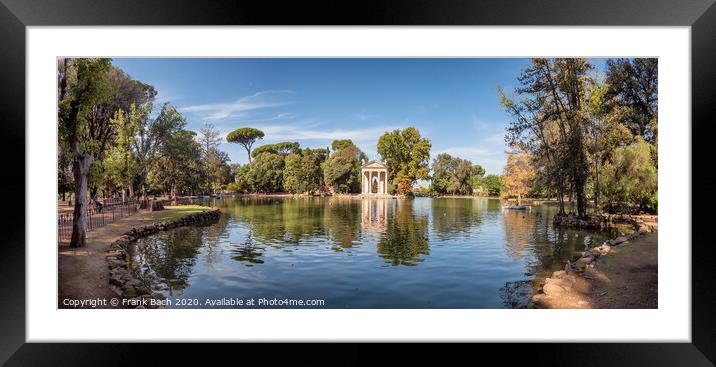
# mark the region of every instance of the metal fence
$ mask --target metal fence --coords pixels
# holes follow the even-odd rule
[[[87,219],[85,225],[86,230],[89,231],[128,216],[137,212],[138,208],[136,201],[132,199],[123,200],[120,198],[116,199],[104,199],[101,206],[90,203],[87,215]],[[73,224],[73,212],[63,213],[58,214],[58,242],[62,243],[69,242],[71,239]]]

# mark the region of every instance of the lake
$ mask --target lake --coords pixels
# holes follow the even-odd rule
[[[170,299],[189,300],[184,304],[169,307],[205,308],[205,299],[323,300],[320,308],[518,308],[527,306],[538,281],[558,269],[577,252],[608,238],[608,233],[555,228],[550,221],[557,210],[555,206],[538,205],[527,211],[503,210],[501,200],[480,198],[351,199],[328,198],[238,198],[215,200],[211,204],[221,208],[222,214],[218,222],[210,226],[179,228],[141,239],[130,248],[132,268]],[[307,306],[285,306],[274,304],[253,307],[302,308]]]

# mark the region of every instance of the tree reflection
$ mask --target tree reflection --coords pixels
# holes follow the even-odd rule
[[[331,199],[324,207],[323,221],[327,236],[341,248],[351,248],[357,245],[360,236],[362,219],[359,210],[359,205],[363,202],[350,199]]]
[[[249,232],[245,241],[240,244],[232,244],[232,259],[237,261],[244,262],[248,263],[247,266],[252,266],[255,264],[262,264],[265,262],[260,258],[263,254],[263,248],[256,245],[252,239],[252,234]]]
[[[377,252],[382,258],[386,259],[388,263],[394,266],[401,265],[414,266],[425,260],[420,255],[429,255],[428,226],[428,220],[427,216],[416,216],[413,211],[412,204],[412,200],[398,200],[395,206],[393,215],[387,215],[385,230],[380,240],[377,245]]]
[[[188,279],[196,262],[196,258],[202,244],[200,228],[188,227],[165,232],[139,240],[132,248],[133,262],[136,270],[140,276],[154,284],[159,283],[164,283],[171,295],[174,291],[180,291],[188,286]]]
[[[535,227],[535,215],[529,211],[515,210],[503,210],[503,227],[505,235],[505,245],[509,256],[516,259],[521,259],[529,255],[525,250],[530,246],[530,243],[534,241]]]

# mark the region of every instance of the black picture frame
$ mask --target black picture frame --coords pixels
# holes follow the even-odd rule
[[[171,350],[177,346],[105,343],[101,344],[59,344],[25,343],[25,219],[25,197],[33,194],[25,190],[25,161],[18,158],[26,146],[25,117],[25,35],[27,26],[120,25],[436,25],[444,26],[483,25],[691,26],[692,118],[692,195],[708,195],[716,185],[710,172],[712,152],[710,146],[716,112],[716,9],[713,0],[638,0],[626,2],[622,0],[555,0],[529,1],[507,0],[473,1],[458,0],[440,1],[411,0],[370,2],[306,1],[277,4],[273,2],[214,0],[209,1],[151,0],[98,1],[94,0],[0,0],[0,127],[2,131],[2,156],[6,158],[6,173],[0,174],[6,207],[5,227],[0,256],[0,361],[9,366],[50,365],[54,366],[150,364],[183,361],[188,353],[210,356],[205,362],[220,356],[222,351],[239,356],[242,363],[248,360],[275,362],[277,358],[346,364],[375,361],[378,351],[367,351],[366,346],[334,345],[329,349],[342,355],[338,360],[315,355],[304,347],[301,353],[282,352],[289,346],[269,347],[273,352],[257,352],[256,346],[207,345]],[[567,344],[472,345],[462,348],[477,360],[490,361],[490,357],[509,358],[509,362],[552,365],[713,366],[716,361],[716,296],[712,273],[714,258],[708,228],[706,206],[692,205],[692,225],[692,343]],[[422,360],[425,350],[395,345],[379,346],[381,362]],[[599,320],[585,320],[584,330],[570,329],[569,333],[588,332],[588,324]],[[140,336],[142,327],[129,324]],[[691,193],[684,193],[684,200],[692,200]]]

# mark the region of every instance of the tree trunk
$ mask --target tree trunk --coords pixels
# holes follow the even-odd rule
[[[578,216],[583,218],[587,216],[586,209],[586,196],[584,193],[583,187],[581,190],[578,190],[576,195],[577,197],[577,210]]]
[[[594,202],[595,208],[595,213],[598,213],[600,209],[599,202],[600,195],[599,178],[599,163],[598,159],[595,159],[595,198]]]
[[[559,211],[558,215],[562,216],[565,214],[564,199],[562,183],[560,181],[557,186],[557,195],[559,207]],[[562,180],[559,177],[558,180]]]
[[[73,229],[70,243],[70,247],[77,248],[85,246],[86,238],[86,226],[88,209],[87,194],[87,187],[89,170],[92,162],[92,158],[90,154],[84,153],[81,157],[73,162],[73,171],[75,182],[75,202],[73,216]]]

